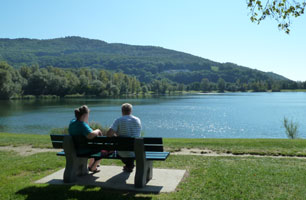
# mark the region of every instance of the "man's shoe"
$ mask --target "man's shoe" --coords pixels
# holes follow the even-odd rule
[[[124,166],[123,169],[124,173],[125,172],[131,173],[132,172],[134,167],[130,168],[126,166]]]

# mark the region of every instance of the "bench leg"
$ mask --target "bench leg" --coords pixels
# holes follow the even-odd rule
[[[79,176],[83,176],[88,174],[88,168],[87,166],[88,162],[88,158],[78,158],[77,161],[77,167],[78,165],[77,174]]]
[[[147,183],[147,182],[151,180],[153,175],[153,161],[148,161],[146,159],[143,163],[137,162],[136,161],[136,166],[135,183],[135,187],[140,188],[144,187]]]
[[[65,153],[66,161],[66,165],[63,179],[65,183],[71,183],[76,181],[76,177],[82,175],[84,175],[88,173],[87,167],[87,163],[88,159],[86,158],[80,158],[76,156],[76,153],[72,137],[68,135],[67,134],[64,138],[63,146]]]
[[[76,181],[76,177],[88,174],[87,163],[88,158],[79,158],[75,156],[66,156],[66,165],[63,179],[65,183],[71,183]]]
[[[153,161],[146,161],[148,162],[147,173],[147,182],[151,180],[153,175]]]
[[[143,138],[137,138],[135,139],[134,148],[136,160],[136,172],[134,181],[135,183],[135,187],[140,188],[144,187],[148,181],[152,179],[153,171],[153,161],[150,161],[146,160],[146,157],[144,145]]]

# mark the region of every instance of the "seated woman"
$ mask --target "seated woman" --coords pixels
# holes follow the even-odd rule
[[[96,137],[97,136],[101,136],[102,134],[101,130],[99,129],[93,130],[89,127],[88,123],[89,115],[89,111],[88,106],[84,105],[74,110],[76,111],[75,112],[75,119],[72,120],[69,125],[68,131],[70,136],[84,136],[88,139],[92,139]],[[90,171],[96,173],[100,171],[100,170],[96,169],[102,159],[96,160],[92,158],[89,162],[88,169]],[[98,152],[91,152],[91,150],[87,149],[79,149],[76,151],[86,154],[93,154]]]

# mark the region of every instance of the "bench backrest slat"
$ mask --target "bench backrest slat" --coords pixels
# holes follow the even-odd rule
[[[58,149],[62,149],[63,147],[63,141],[52,141],[53,148]]]
[[[91,140],[89,140],[82,136],[75,136],[77,137],[73,137],[74,142],[76,146],[76,148],[97,149],[113,150],[132,151],[134,150],[134,138],[120,137],[97,137]]]
[[[145,151],[148,151],[161,152],[163,151],[163,145],[159,145],[155,144],[151,145],[153,144],[145,144],[144,147],[145,147]]]
[[[63,147],[63,145],[64,135],[52,135],[54,134],[50,135],[52,143],[53,148],[60,149],[64,148]]]
[[[163,142],[162,138],[147,137],[142,138],[144,139],[144,144],[163,144]]]
[[[135,138],[125,137],[108,137],[100,136],[95,138],[91,140],[86,139],[84,136],[75,136],[77,137],[73,137],[74,142],[77,148],[100,149],[109,150],[130,151],[134,151],[134,144]],[[143,140],[144,141],[145,151],[163,152],[163,145],[162,138],[144,137]],[[63,148],[63,144],[64,136],[66,135],[50,135],[53,147],[54,148]]]
[[[134,138],[128,137],[111,137],[99,136],[101,137],[97,137],[91,140],[87,140],[88,142],[101,143],[132,143],[134,142]],[[80,137],[80,139],[84,139],[84,137]]]
[[[51,134],[50,136],[52,141],[63,141],[64,137],[64,135],[57,135]]]
[[[134,149],[133,145],[127,145],[129,144],[121,145],[116,144],[110,143],[112,144],[95,143],[89,143],[85,144],[80,144],[76,145],[76,148],[94,149],[101,150],[101,149],[106,150],[111,150],[128,151],[133,151]]]

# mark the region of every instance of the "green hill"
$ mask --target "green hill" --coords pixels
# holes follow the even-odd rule
[[[62,38],[44,40],[30,39],[23,38],[17,39],[0,39],[0,61],[5,61],[11,65],[18,68],[24,65],[30,65],[37,64],[42,67],[52,66],[63,68],[74,68],[87,67],[105,69],[116,72],[121,71],[127,74],[134,75],[142,82],[151,82],[155,79],[168,79],[174,82],[188,84],[195,82],[199,82],[204,78],[216,83],[220,77],[230,83],[241,82],[239,83],[246,83],[258,81],[288,80],[287,78],[270,72],[268,73],[230,63],[220,63],[185,53],[167,49],[161,47],[147,46],[130,45],[115,43],[108,43],[100,40],[96,40],[78,37],[67,37]]]

